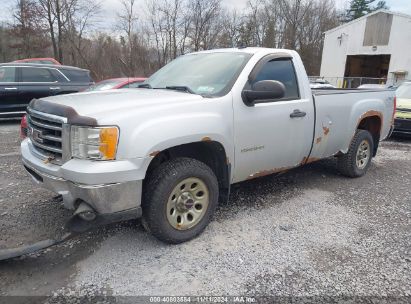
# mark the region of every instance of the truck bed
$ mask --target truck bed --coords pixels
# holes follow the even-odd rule
[[[315,126],[312,151],[309,158],[316,159],[323,158],[335,155],[341,152],[343,153],[347,152],[351,140],[361,120],[369,116],[378,117],[381,121],[381,127],[380,140],[385,139],[389,135],[392,124],[392,114],[394,110],[394,106],[392,89],[381,90],[377,89],[312,89],[316,111]],[[375,106],[370,110],[370,104]]]

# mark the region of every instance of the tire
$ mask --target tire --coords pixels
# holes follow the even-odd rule
[[[143,226],[153,235],[158,239],[164,242],[172,244],[176,244],[188,241],[194,238],[200,234],[210,222],[218,203],[219,191],[217,178],[211,169],[203,163],[197,160],[189,158],[177,158],[163,163],[155,169],[149,177],[144,189],[142,206],[143,212]],[[180,223],[178,220],[180,216]]]
[[[337,165],[339,171],[342,174],[349,177],[360,177],[364,175],[367,171],[371,163],[374,147],[374,143],[372,135],[368,131],[364,130],[357,130],[351,142],[348,152],[338,158]],[[364,158],[361,160],[365,153],[368,155],[366,159]],[[359,157],[360,160],[357,159],[358,153],[363,155]],[[368,152],[365,152],[366,145],[368,148]]]

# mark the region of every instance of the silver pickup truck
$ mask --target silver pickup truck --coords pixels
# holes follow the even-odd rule
[[[206,51],[181,56],[154,74],[139,88],[74,94],[33,100],[28,107],[28,137],[21,144],[23,165],[37,184],[61,195],[65,206],[75,211],[67,226],[73,231],[82,231],[94,226],[116,221],[142,217],[144,225],[158,239],[170,243],[184,242],[198,235],[209,223],[218,203],[228,199],[231,184],[291,169],[321,159],[333,156],[338,157],[338,166],[343,176],[361,177],[369,168],[372,157],[376,155],[379,142],[388,137],[392,129],[395,106],[394,92],[389,90],[350,90],[328,89],[312,91],[301,59],[296,51],[258,48],[243,48]]]

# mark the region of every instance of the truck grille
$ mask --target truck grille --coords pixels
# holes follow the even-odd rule
[[[61,119],[52,115],[43,114],[39,112],[28,109],[27,121],[28,125],[28,135],[35,149],[43,157],[55,162],[60,162],[63,158],[62,134],[63,132],[63,118]]]

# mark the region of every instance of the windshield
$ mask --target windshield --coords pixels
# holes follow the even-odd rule
[[[411,99],[411,83],[402,83],[404,84],[400,85],[396,91],[396,95],[398,98]]]
[[[240,73],[242,69],[253,54],[234,52],[216,52],[214,53],[201,53],[185,55],[181,56],[168,64],[149,78],[145,83],[154,89],[158,88],[165,89],[185,88],[185,91],[205,96],[223,96],[230,90]]]
[[[107,80],[96,83],[96,84],[91,86],[84,91],[97,91],[108,90],[112,89],[123,82],[123,80]]]

